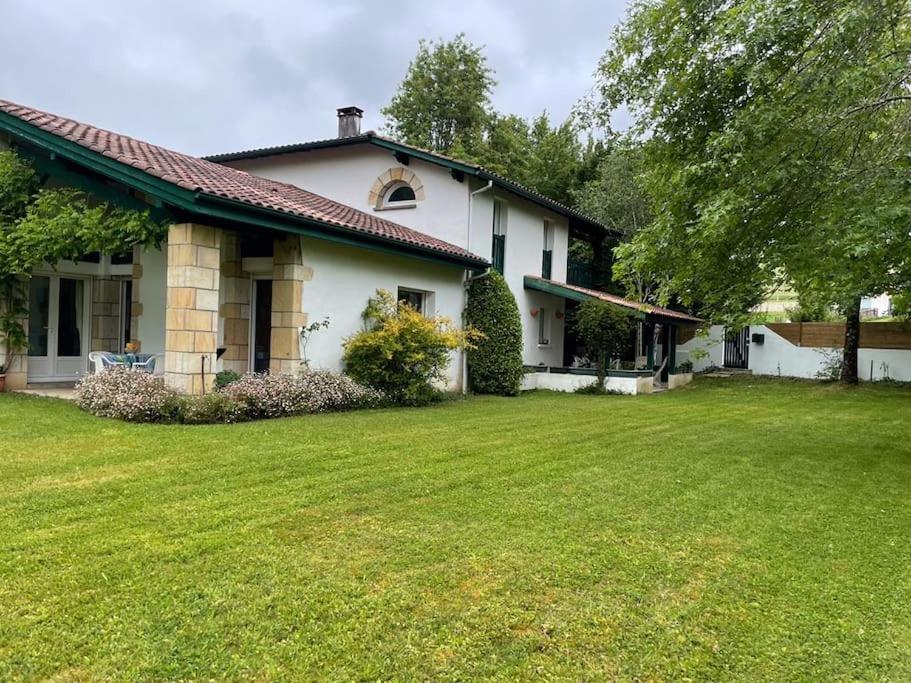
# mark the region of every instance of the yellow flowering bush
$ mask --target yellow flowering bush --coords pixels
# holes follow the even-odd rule
[[[400,404],[417,405],[429,402],[436,392],[432,383],[445,380],[451,352],[461,348],[473,348],[475,343],[482,335],[472,328],[461,330],[454,327],[450,319],[443,317],[427,317],[405,302],[397,302],[391,293],[385,290],[377,290],[376,296],[370,299],[363,313],[364,329],[344,341],[344,359],[347,374],[357,381],[382,391],[390,400]]]

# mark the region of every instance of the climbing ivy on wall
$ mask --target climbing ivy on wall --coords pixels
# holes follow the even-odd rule
[[[53,265],[62,260],[78,260],[81,256],[94,252],[113,254],[127,253],[136,245],[160,245],[166,233],[166,227],[152,219],[149,211],[139,211],[96,201],[84,192],[70,188],[43,188],[41,179],[28,160],[11,150],[1,150],[0,155],[0,345],[5,347],[6,355],[0,371],[11,364],[12,357],[25,350],[27,339],[21,322],[26,310],[24,281],[35,266],[45,262]]]

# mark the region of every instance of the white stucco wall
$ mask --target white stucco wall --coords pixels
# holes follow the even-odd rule
[[[462,283],[465,272],[458,268],[341,245],[310,238],[302,238],[304,263],[313,269],[313,279],[304,284],[304,307],[310,322],[318,322],[329,316],[330,327],[313,333],[306,351],[312,368],[342,369],[342,346],[344,339],[362,328],[361,314],[369,298],[380,288],[396,293],[399,286],[432,293],[431,314],[450,317],[457,327],[461,327],[464,291]],[[453,353],[448,370],[449,387],[456,390],[461,386],[459,353]]]
[[[305,152],[232,162],[230,165],[253,174],[290,183],[379,217],[423,232],[460,246],[466,246],[468,203],[468,181],[458,182],[451,177],[448,170],[438,165],[412,159],[407,167],[397,162],[392,153],[368,144]],[[377,178],[391,168],[406,168],[416,174],[424,186],[425,198],[413,208],[407,208],[378,211],[368,203],[368,195]]]
[[[584,375],[538,372],[524,374],[521,389],[523,391],[539,389],[570,393],[574,392],[582,388],[594,385],[597,381],[597,377],[590,375]],[[630,395],[645,394],[653,394],[653,377],[608,377],[604,380],[607,391]]]
[[[140,280],[138,301],[142,304],[142,312],[139,317],[137,333],[144,353],[165,353],[165,342],[167,287],[167,244],[163,242],[161,250],[145,249],[140,256],[140,262],[142,266],[142,275]]]
[[[723,367],[724,349],[723,343],[724,327],[719,325],[714,325],[709,329],[708,334],[698,334],[693,339],[677,346],[677,365],[689,359],[693,362],[694,372],[699,372],[712,367]]]
[[[765,335],[763,344],[750,343],[749,367],[754,374],[806,378],[815,378],[824,367],[827,355],[840,354],[841,349],[825,349],[813,347],[798,347],[765,326],[751,326],[751,335],[757,333]],[[877,380],[888,378],[900,381],[911,381],[911,350],[875,349],[860,348],[859,352],[858,365],[858,372],[860,380],[870,380],[872,370],[872,379]]]
[[[793,344],[765,326],[755,325],[750,327],[750,334],[764,334],[764,343],[758,344],[751,341],[749,348],[749,369],[753,374],[760,375],[816,379],[826,364],[826,356],[840,355],[841,350],[813,347],[801,347]],[[858,371],[861,380],[879,380],[887,378],[899,381],[911,381],[911,350],[875,349],[860,348],[859,352]],[[709,336],[696,338],[678,347],[678,360],[692,358],[696,372],[712,367],[723,367],[723,343],[724,327],[715,325],[711,327]],[[709,354],[699,359],[694,358],[695,349],[704,349]]]
[[[525,275],[541,276],[545,218],[550,220],[554,229],[554,243],[551,279],[565,282],[569,233],[567,220],[550,213],[538,206],[513,195],[492,190],[476,195],[472,201],[472,217],[470,250],[487,258],[492,255],[493,208],[495,199],[504,203],[506,230],[504,276],[517,301],[523,328],[523,362],[527,365],[563,366],[564,319],[560,317],[565,313],[565,299],[544,293],[524,289]],[[551,345],[539,346],[539,315],[543,308],[549,318]],[[472,183],[472,189],[484,187],[480,183]]]
[[[550,221],[554,231],[551,279],[566,282],[569,230],[566,218],[510,193],[495,189],[470,197],[470,193],[486,186],[475,178],[465,178],[463,182],[454,181],[447,168],[413,159],[407,168],[418,175],[424,187],[425,197],[415,208],[377,211],[368,202],[368,194],[376,179],[390,168],[402,167],[388,151],[364,144],[359,145],[230,162],[232,166],[254,174],[294,184],[332,199],[458,245],[490,260],[492,253],[493,204],[495,198],[504,202],[507,231],[504,276],[517,300],[523,324],[523,361],[527,364],[562,365],[565,303],[562,298],[524,290],[524,275],[541,276],[545,218]],[[539,315],[532,314],[543,309],[550,322],[550,345],[539,345]],[[428,269],[428,264],[419,261],[415,272]],[[430,282],[431,271],[424,273]]]

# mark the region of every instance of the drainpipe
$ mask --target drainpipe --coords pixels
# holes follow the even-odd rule
[[[466,244],[466,249],[470,251],[471,249],[470,243],[472,223],[472,201],[475,195],[478,195],[493,189],[493,180],[489,180],[486,185],[474,191],[469,194],[467,227]]]
[[[471,230],[472,226],[472,205],[474,196],[488,191],[493,188],[493,181],[491,178],[486,185],[476,190],[469,193],[466,240],[465,248],[470,251]],[[463,394],[467,394],[467,379],[468,373],[467,368],[466,351],[463,349],[460,354],[460,370],[462,389]],[[463,288],[463,327],[464,325],[464,313],[467,306],[467,296],[468,288],[472,280],[471,271],[466,270],[464,275]]]

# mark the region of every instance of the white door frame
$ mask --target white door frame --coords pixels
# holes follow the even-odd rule
[[[88,356],[91,340],[91,328],[92,278],[88,275],[38,271],[33,273],[33,277],[44,277],[49,279],[47,356],[28,356],[28,383],[75,381],[85,374],[88,362]],[[60,279],[78,280],[83,282],[83,310],[80,341],[80,355],[76,357],[58,357],[57,353],[58,343]]]

